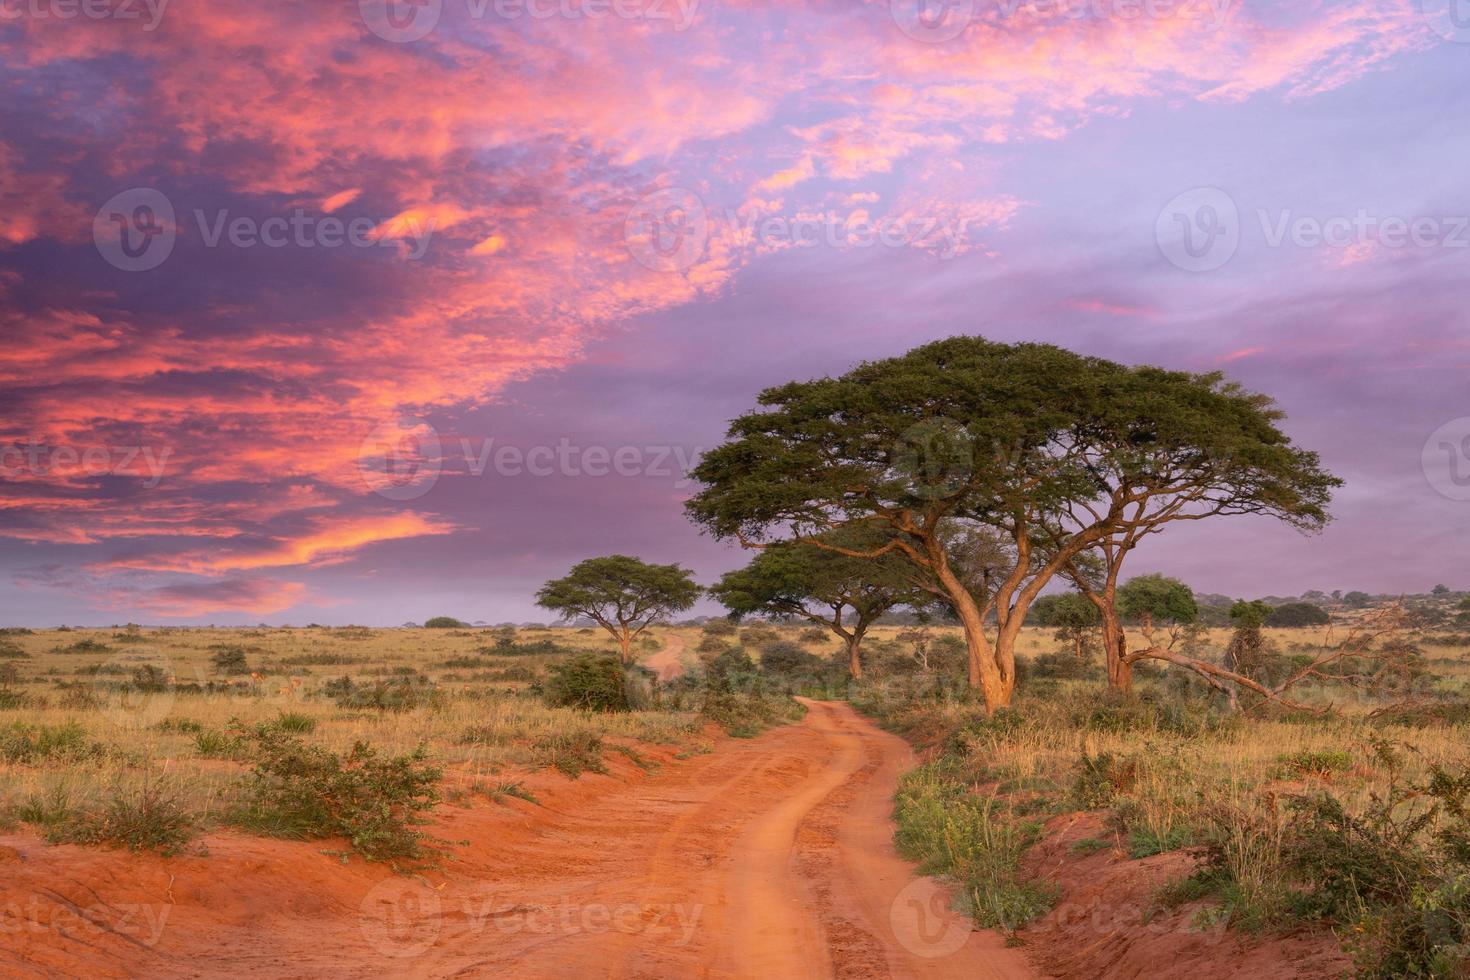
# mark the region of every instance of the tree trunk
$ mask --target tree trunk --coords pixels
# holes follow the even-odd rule
[[[1127,637],[1121,623],[1115,613],[1110,610],[1104,614],[1104,641],[1107,657],[1108,685],[1110,689],[1124,693],[1132,692],[1133,676],[1133,665],[1127,658]]]
[[[631,643],[632,637],[630,631],[624,627],[618,635],[620,646],[620,657],[623,665],[628,666],[632,664]]]
[[[846,638],[850,677],[855,680],[860,680],[863,675],[863,670],[860,655],[860,650],[862,634],[854,633]]]
[[[983,695],[988,715],[1009,706],[1014,692],[1015,680],[1014,669],[1003,671],[998,649],[993,649],[986,635],[983,616],[973,597],[941,557],[936,562],[936,575],[949,597],[965,633],[968,656],[968,685],[972,690],[978,688]]]

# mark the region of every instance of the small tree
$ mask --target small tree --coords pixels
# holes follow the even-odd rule
[[[1200,613],[1191,587],[1179,580],[1156,574],[1132,578],[1118,590],[1118,610],[1128,620],[1140,624],[1150,622],[1166,625],[1182,625],[1194,622]]]
[[[808,620],[835,633],[845,644],[850,676],[857,680],[863,676],[860,647],[868,628],[888,610],[918,598],[907,563],[892,554],[877,560],[857,558],[806,543],[793,543],[760,551],[747,567],[725,574],[709,593],[736,615],[763,613]]]
[[[1372,602],[1372,597],[1367,593],[1360,591],[1350,591],[1343,597],[1342,601],[1351,608],[1358,609],[1362,609],[1371,606]]]
[[[693,581],[689,572],[676,564],[662,565],[646,563],[635,557],[613,555],[581,561],[565,577],[548,581],[536,594],[537,604],[559,614],[566,622],[585,616],[603,627],[619,642],[621,663],[628,665],[633,662],[632,641],[651,625],[692,607],[703,591]]]
[[[1082,594],[1075,592],[1041,597],[1032,607],[1032,618],[1037,625],[1056,629],[1056,639],[1072,644],[1076,656],[1079,661],[1086,659],[1088,642],[1097,631],[1101,620],[1096,606]]]

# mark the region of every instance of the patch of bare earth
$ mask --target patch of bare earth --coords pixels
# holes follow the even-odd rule
[[[1078,841],[1114,840],[1102,817],[1095,813],[1078,813],[1055,818],[1047,824],[1044,840],[1027,855],[1027,870],[1061,885],[1062,897],[1055,909],[1018,934],[1032,960],[1046,975],[1073,980],[1088,978],[1178,977],[1193,980],[1324,978],[1351,975],[1351,964],[1334,936],[1324,931],[1301,931],[1283,937],[1242,935],[1199,915],[1211,904],[1197,901],[1172,909],[1158,909],[1154,898],[1164,885],[1192,873],[1196,862],[1189,855],[1178,852],[1131,860],[1117,845],[1085,855],[1073,850]]]

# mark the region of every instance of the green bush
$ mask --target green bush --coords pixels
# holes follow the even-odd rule
[[[17,644],[12,641],[6,640],[0,640],[0,659],[31,659],[30,655]]]
[[[323,693],[343,709],[369,709],[401,713],[435,702],[436,696],[427,679],[421,675],[413,678],[404,678],[361,685],[346,676],[328,682],[323,688]]]
[[[427,862],[437,858],[440,843],[417,829],[425,822],[422,815],[438,803],[442,770],[428,763],[427,750],[421,745],[413,754],[384,758],[364,742],[358,741],[343,757],[264,724],[240,734],[251,743],[253,767],[243,784],[245,801],[234,815],[234,821],[247,829],[270,836],[309,840],[341,836],[368,860]]]
[[[436,616],[427,620],[423,623],[424,628],[435,629],[464,629],[469,628],[470,624],[449,616]]]
[[[547,678],[543,686],[543,694],[548,703],[554,706],[569,707],[598,712],[619,712],[631,710],[623,666],[617,657],[590,653],[579,655],[563,663],[549,665]]]
[[[251,669],[248,663],[246,647],[238,646],[217,646],[212,656],[212,664],[217,672],[231,676],[247,675],[251,673]]]
[[[64,647],[59,647],[53,652],[71,654],[104,654],[112,652],[112,648],[98,641],[90,639],[83,639]]]
[[[1039,833],[1037,826],[1016,824],[999,816],[995,800],[976,796],[966,784],[950,779],[942,759],[904,775],[896,798],[895,817],[899,827],[894,840],[902,856],[919,863],[921,873],[950,876],[962,885],[977,925],[1013,931],[1050,909],[1059,895],[1055,886],[1025,877],[1020,870],[1020,858]]]
[[[48,796],[32,798],[18,810],[20,818],[39,827],[48,842],[118,847],[136,851],[153,851],[166,855],[179,854],[201,829],[198,820],[183,807],[178,798],[151,780],[132,790],[117,786],[98,809],[74,807],[65,792],[57,787]]]
[[[533,740],[530,746],[533,764],[555,768],[570,779],[576,779],[585,772],[607,773],[603,758],[603,747],[602,736],[598,733],[586,730],[574,730],[548,733]]]
[[[41,762],[80,762],[103,754],[103,747],[89,740],[83,727],[75,722],[69,722],[56,726],[15,723],[0,728],[0,760],[12,763],[35,764]]]

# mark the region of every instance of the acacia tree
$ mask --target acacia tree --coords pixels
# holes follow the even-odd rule
[[[913,602],[919,594],[912,584],[912,573],[903,561],[890,555],[876,561],[852,557],[802,541],[760,551],[747,567],[726,573],[709,591],[712,596],[737,615],[764,613],[804,619],[835,632],[845,643],[850,675],[855,679],[863,677],[860,646],[869,626],[894,606]],[[861,548],[860,541],[848,543]]]
[[[1003,345],[975,337],[959,337],[922,346],[900,357],[861,365],[840,378],[792,383],[762,392],[759,409],[733,421],[726,443],[705,456],[694,475],[706,486],[685,507],[693,520],[717,536],[760,548],[774,540],[813,539],[838,528],[860,527],[887,540],[869,551],[820,544],[860,558],[902,553],[942,591],[965,629],[971,686],[982,690],[989,711],[1009,704],[1015,687],[1015,646],[1026,612],[1048,582],[1064,569],[1084,579],[1078,556],[1097,550],[1104,569],[1096,595],[1121,687],[1131,671],[1114,600],[1122,558],[1143,538],[1173,522],[1233,513],[1269,513],[1309,529],[1325,521],[1324,503],[1338,480],[1320,471],[1315,456],[1294,448],[1274,424],[1277,416],[1266,399],[1243,391],[1218,376],[1129,367],[1040,344]],[[976,596],[954,571],[944,532],[956,520],[980,523],[1003,533],[1015,559],[990,596]]]
[[[1307,534],[1320,530],[1328,521],[1327,504],[1342,481],[1321,469],[1318,455],[1295,446],[1277,425],[1283,416],[1268,397],[1248,391],[1217,373],[1196,374],[1144,366],[1110,372],[1100,385],[1102,395],[1059,438],[1070,445],[1093,483],[1090,490],[1069,501],[1042,530],[1054,540],[1067,540],[1078,528],[1106,521],[1107,527],[1090,552],[1099,560],[1101,574],[1093,575],[1069,560],[1067,574],[1097,607],[1102,618],[1110,687],[1125,691],[1132,689],[1132,664],[1146,655],[1129,651],[1118,604],[1118,585],[1126,557],[1144,540],[1173,524],[1231,515],[1257,515],[1277,519]]]
[[[648,563],[622,554],[582,560],[563,578],[548,581],[536,594],[537,605],[555,612],[564,620],[586,617],[599,624],[618,640],[622,662],[627,666],[633,662],[631,642],[647,628],[693,606],[703,591],[693,581],[689,572],[676,564],[662,565]]]
[[[693,474],[705,487],[685,505],[691,519],[719,538],[736,538],[749,547],[765,547],[779,541],[802,540],[854,557],[904,556],[928,587],[944,595],[965,630],[969,685],[980,690],[990,711],[1010,704],[1016,682],[1014,646],[1028,608],[1050,579],[1109,532],[1115,511],[1063,533],[1054,517],[1093,486],[1080,455],[1064,438],[1102,394],[1101,381],[1124,368],[1043,344],[1009,345],[960,336],[918,348],[901,357],[861,365],[840,378],[793,383],[761,392],[759,409],[733,421],[726,443],[705,455]],[[950,549],[955,522],[992,527],[1003,535],[1010,553],[1008,567],[980,590],[957,571]],[[883,542],[869,549],[852,548],[821,539],[836,529],[859,529]],[[1042,542],[1038,534],[1049,521],[1052,533]]]

